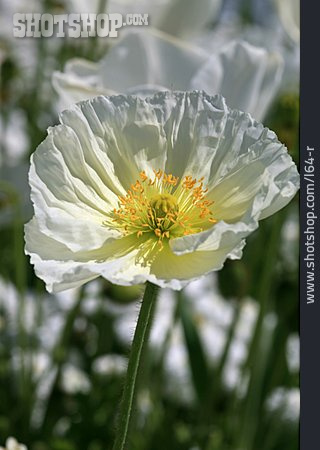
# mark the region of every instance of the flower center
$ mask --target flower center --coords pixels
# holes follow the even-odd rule
[[[173,195],[164,193],[165,194],[157,194],[150,198],[150,206],[154,211],[157,217],[162,218],[164,218],[167,214],[168,213],[173,213],[178,211],[178,206],[176,198]]]
[[[104,225],[121,231],[125,235],[135,234],[139,238],[143,237],[150,238],[162,248],[164,240],[183,236],[200,232],[216,223],[211,208],[213,201],[209,201],[206,197],[208,190],[203,188],[203,178],[198,180],[186,175],[179,183],[179,178],[159,170],[153,170],[153,177],[148,177],[144,171],[140,172],[139,178],[127,192],[126,196],[119,196],[119,205],[109,215],[108,219],[104,221]]]

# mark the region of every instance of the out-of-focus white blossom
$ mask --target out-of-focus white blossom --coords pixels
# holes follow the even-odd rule
[[[300,392],[298,388],[291,388],[291,389],[280,387],[275,389],[267,400],[266,406],[269,411],[273,413],[278,413],[282,420],[290,422],[298,422],[300,413]]]
[[[89,392],[91,388],[91,383],[85,372],[81,370],[77,367],[71,364],[67,363],[63,365],[61,375],[61,387],[66,393],[71,394],[75,394],[80,393],[85,394]]]
[[[275,52],[271,53],[261,47],[257,47],[243,41],[234,41],[212,51],[207,51],[203,48],[184,43],[151,29],[146,32],[137,31],[126,34],[124,38],[115,44],[102,60],[96,63],[80,59],[70,59],[66,65],[64,72],[54,72],[53,77],[53,86],[59,95],[60,109],[63,109],[78,101],[93,97],[100,94],[128,93],[146,96],[159,90],[203,90],[212,95],[219,93],[225,97],[229,106],[250,113],[259,121],[264,117],[278,90],[281,80],[283,65],[281,56]]]
[[[281,232],[282,236],[281,243],[281,253],[283,256],[286,267],[292,270],[296,270],[298,268],[299,252],[299,220],[298,211],[294,211],[293,213],[288,216],[282,228]]]
[[[41,350],[35,352],[27,351],[21,351],[21,349],[15,348],[11,354],[13,369],[17,374],[23,370],[22,364],[28,365],[31,372],[32,376],[34,382],[38,382],[45,373],[49,370],[52,363],[51,358],[48,354]]]
[[[259,310],[258,303],[251,299],[247,299],[242,304],[240,308],[240,316],[235,330],[233,339],[231,343],[228,355],[222,376],[225,385],[231,389],[237,387],[238,391],[240,394],[245,387],[238,384],[247,380],[241,380],[242,371],[242,367],[247,357],[250,344]]]
[[[300,41],[300,0],[274,0],[280,19],[284,29],[286,32],[295,43]]]
[[[18,443],[18,442],[14,437],[10,437],[6,439],[5,447],[0,447],[0,450],[27,450],[27,448],[24,444]]]
[[[21,297],[16,287],[8,281],[0,277],[0,308],[4,313],[6,318],[5,325],[6,332],[12,335],[16,334],[17,332],[19,321],[19,308],[23,307],[24,311],[23,323],[24,329],[28,332],[34,329],[36,313],[36,305],[34,297],[29,293],[24,294],[24,303],[22,307]]]
[[[139,423],[140,421],[141,426],[143,426],[148,418],[149,415],[152,410],[153,406],[151,398],[150,393],[147,389],[142,389],[138,392],[137,397],[138,417],[137,419]]]
[[[127,358],[120,355],[114,354],[108,354],[99,357],[94,360],[92,367],[93,372],[100,375],[120,375],[125,374],[127,366]]]
[[[151,0],[109,0],[105,3],[106,11],[110,14],[121,14],[125,20],[126,14],[148,14],[148,25],[156,28],[173,35],[187,38],[191,35],[197,34],[201,30],[216,19],[220,11],[222,0]],[[70,12],[87,13],[95,13],[99,11],[99,0],[93,0],[90,3],[84,0],[69,0],[69,4],[68,8]],[[120,29],[119,31],[120,35],[126,29]]]
[[[261,47],[267,52],[271,54],[280,55],[283,62],[283,71],[277,86],[277,93],[299,93],[300,61],[300,51],[299,44],[294,42],[288,45],[287,38],[280,26],[270,27],[251,25],[245,26],[237,22],[233,22],[228,24],[221,24],[212,30],[203,33],[195,38],[194,43],[208,52],[216,52],[236,39],[246,42],[254,46]]]
[[[10,167],[15,166],[22,161],[26,154],[29,147],[29,138],[27,128],[27,121],[25,113],[21,110],[13,110],[6,120],[2,117],[0,119],[0,128],[5,160],[0,162],[0,168],[4,163]]]
[[[286,348],[286,354],[288,366],[291,371],[295,373],[298,373],[300,368],[300,340],[299,336],[296,332],[295,334],[291,334],[288,338]]]
[[[17,68],[22,72],[22,76],[15,80],[16,84],[15,89],[20,92],[25,91],[28,84],[35,75],[37,64],[38,52],[37,39],[29,38],[18,39],[13,36],[13,15],[17,13],[23,13],[27,14],[34,13],[42,13],[43,11],[42,2],[38,0],[2,0],[0,4],[0,47],[6,48],[6,53],[8,58],[12,59]],[[23,140],[21,143],[21,148],[23,145]]]

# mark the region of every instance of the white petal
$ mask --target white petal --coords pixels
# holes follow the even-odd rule
[[[130,88],[141,85],[163,86],[172,90],[178,89],[185,90],[189,89],[191,78],[198,68],[205,61],[207,54],[200,49],[189,46],[160,32],[151,29],[147,31],[136,31],[126,34],[122,40],[111,49],[100,63],[100,78],[104,86],[118,92],[127,92]]]
[[[105,240],[120,236],[115,230],[108,230],[103,224],[107,214],[118,205],[118,195],[125,195],[126,191],[136,180],[140,171],[145,170],[148,163],[156,168],[162,168],[166,157],[165,146],[165,136],[151,107],[143,101],[135,98],[113,97],[112,100],[100,97],[90,102],[83,103],[63,112],[61,116],[62,125],[49,129],[49,136],[38,148],[33,157],[30,172],[30,181],[34,206],[41,230],[47,235],[53,237],[68,246],[71,250],[76,251],[101,247]]]
[[[256,160],[233,171],[222,179],[219,183],[212,188],[208,197],[214,202],[212,209],[214,219],[234,222],[241,219],[242,217],[250,207],[254,198],[265,186],[265,165],[260,160]]]
[[[295,42],[299,42],[300,38],[300,0],[274,0],[278,11],[279,17],[286,32]]]
[[[104,185],[84,154],[91,149],[82,147],[71,129],[62,125],[49,130],[48,138],[38,147],[31,160],[31,165],[29,175],[29,180],[31,187],[31,196],[36,214],[42,231],[48,235],[54,237],[74,250],[89,249],[100,247],[104,241],[110,238],[119,236],[118,232],[109,230],[102,225],[106,215],[112,208],[117,206],[117,197]]]
[[[160,93],[149,99],[156,109],[159,120],[163,125],[167,136],[168,147],[167,152],[166,171],[180,177],[188,175],[198,178],[204,177],[209,189],[209,198],[215,202],[218,210],[218,219],[223,218],[224,207],[222,203],[226,201],[226,195],[231,183],[237,195],[233,195],[229,207],[225,208],[226,218],[236,220],[237,216],[244,214],[252,199],[258,193],[259,185],[264,192],[264,201],[260,212],[262,217],[266,217],[286,205],[299,189],[299,176],[295,165],[284,146],[279,142],[275,134],[253,119],[250,115],[234,110],[229,110],[221,96],[210,97],[204,93]],[[235,208],[233,212],[229,208]]]
[[[165,169],[167,173],[172,173],[180,178],[184,175],[192,175],[196,177],[207,176],[208,170],[217,151],[223,132],[227,118],[227,108],[224,101],[221,97],[210,97],[203,93],[195,92],[186,93],[180,92],[171,93],[166,91],[165,93],[159,93],[147,100],[152,104],[156,112],[159,122],[161,123],[166,134],[167,146],[167,159]]]
[[[45,281],[48,292],[58,292],[79,286],[101,275],[111,282],[126,285],[142,283],[146,281],[146,276],[149,272],[149,268],[136,264],[136,258],[137,250],[134,239],[130,237],[116,240],[98,249],[92,251],[72,252],[67,246],[56,240],[43,234],[35,217],[29,223],[25,225],[26,253],[31,256],[31,263],[34,264],[37,276]]]
[[[192,252],[199,251],[209,251],[218,252],[222,249],[225,249],[225,258],[242,242],[244,238],[254,231],[258,226],[258,218],[263,200],[263,196],[261,195],[255,198],[250,207],[239,221],[234,223],[228,223],[221,220],[209,229],[200,233],[189,235],[171,240],[170,242],[170,246],[172,250],[176,255],[193,254]]]
[[[164,13],[156,22],[156,26],[167,33],[177,36],[184,36],[196,33],[209,23],[214,21],[220,11],[222,0],[197,0],[196,2],[193,0],[176,0],[169,2],[169,7],[164,12]]]
[[[176,290],[180,290],[190,282],[212,271],[220,270],[228,257],[232,259],[239,259],[242,255],[242,250],[245,244],[244,240],[240,240],[236,243],[231,241],[229,245],[226,241],[225,246],[213,251],[196,251],[191,253],[179,255],[173,253],[170,249],[165,247],[158,255],[151,267],[151,273],[148,280],[162,287],[169,287]]]
[[[186,44],[154,29],[150,28],[146,30],[137,30],[128,32],[113,46],[99,63],[94,63],[76,58],[69,61],[66,65],[63,72],[54,72],[52,79],[53,86],[59,95],[60,103],[60,110],[66,108],[79,101],[91,98],[98,95],[109,95],[117,93],[135,93],[145,96],[160,90],[174,89],[190,90],[190,81],[200,67],[207,59],[207,53],[198,48]]]
[[[59,111],[63,110],[82,100],[89,99],[99,95],[111,95],[116,93],[102,85],[102,81],[99,72],[99,64],[79,58],[74,58],[67,62],[64,68],[64,72],[54,71],[52,77],[52,84],[54,88],[59,95]]]
[[[267,111],[279,88],[283,71],[283,62],[280,54],[270,53],[264,49],[259,47],[255,47],[243,41],[237,41],[223,47],[220,51],[210,57],[206,64],[203,65],[192,79],[190,85],[194,89],[203,89],[209,94],[213,95],[219,93],[225,97],[228,105],[232,108],[251,113],[257,120],[261,120]]]
[[[156,168],[163,168],[166,158],[166,137],[153,108],[142,99],[128,96],[118,96],[114,97],[98,97],[89,102],[80,103],[79,106],[105,155],[104,159],[112,163],[115,173],[121,184],[127,190],[137,179],[140,171],[145,169],[148,164]],[[77,124],[71,122],[75,118],[70,116],[69,112],[65,111],[62,115],[63,122],[77,129]]]
[[[87,78],[82,76],[59,72],[55,71],[52,76],[52,83],[54,88],[59,95],[59,110],[61,111],[80,101],[96,97],[98,95],[111,95],[117,93],[98,84],[96,86],[96,80],[93,81],[91,77]],[[97,75],[97,81],[99,81],[99,77]]]
[[[264,195],[258,220],[265,218],[284,207],[293,197],[299,188],[299,175],[295,165],[284,146],[279,142],[274,134],[265,128],[261,134],[260,139],[248,146],[247,153],[239,154],[231,165],[226,162],[223,175],[220,170],[224,166],[220,162],[220,168],[212,171],[213,177],[209,182],[211,187],[208,197],[215,202],[213,208],[215,218],[234,221],[238,219],[246,210],[252,200],[258,193]],[[221,177],[219,182],[214,175],[219,173]]]
[[[197,32],[205,25],[215,20],[220,10],[222,0],[199,0],[195,2],[192,0],[128,0],[108,0],[106,5],[108,14],[116,13],[121,14],[125,17],[128,14],[149,14],[149,21],[155,28],[166,29],[166,31],[175,35],[185,35]],[[70,5],[69,12],[90,13],[98,12],[100,6],[98,0],[91,1],[90,5],[82,0],[69,0]],[[122,33],[126,30],[122,29]]]
[[[35,269],[37,276],[45,281],[48,292],[58,292],[79,286],[100,276],[115,284],[126,285],[131,285],[143,283],[147,280],[162,287],[170,287],[174,289],[181,289],[189,282],[213,270],[220,270],[226,258],[238,259],[242,257],[243,240],[225,242],[225,246],[213,251],[198,251],[180,256],[174,254],[170,249],[160,252],[151,267],[142,265],[137,262],[137,248],[134,238],[122,239],[91,252],[71,252],[66,246],[43,234],[40,230],[35,217],[25,226],[26,240],[26,254],[31,255],[31,263],[35,265]]]
[[[115,44],[101,61],[95,64],[84,60],[74,59],[66,65],[64,73],[55,72],[53,76],[53,84],[60,97],[60,101],[65,107],[81,99],[87,99],[99,94],[108,95],[120,92],[137,94],[144,96],[163,90],[185,90],[202,89],[213,95],[219,93],[225,96],[230,106],[250,113],[259,120],[265,115],[279,88],[283,69],[283,62],[281,57],[262,48],[255,47],[243,41],[234,42],[213,53],[171,37],[151,28],[146,31],[138,30],[127,32],[121,40]]]

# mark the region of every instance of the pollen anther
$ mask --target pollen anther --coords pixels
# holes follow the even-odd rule
[[[181,179],[170,173],[166,174],[162,169],[153,170],[153,176],[149,177],[144,170],[139,173],[139,180],[131,184],[125,196],[119,196],[118,210],[115,207],[104,224],[115,229],[122,230],[125,235],[135,234],[139,238],[143,235],[150,236],[150,254],[156,250],[152,243],[156,238],[158,242],[158,251],[164,249],[164,240],[167,240],[200,232],[210,227],[218,221],[214,219],[211,207],[215,202],[205,197],[209,190],[203,186],[204,178],[196,179],[189,174]]]

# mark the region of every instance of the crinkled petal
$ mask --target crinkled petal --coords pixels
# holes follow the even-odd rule
[[[254,196],[259,191],[259,186],[264,189],[265,200],[261,210],[261,218],[269,215],[287,204],[299,188],[299,175],[295,165],[287,150],[278,140],[275,134],[256,121],[248,114],[235,110],[230,110],[221,96],[210,97],[204,93],[193,92],[191,93],[160,93],[148,99],[154,106],[160,123],[162,123],[167,137],[167,159],[165,169],[167,173],[173,173],[177,176],[191,175],[196,178],[204,177],[204,184],[208,186],[210,199],[216,203],[219,219],[225,207],[226,216],[231,219],[230,208],[234,208],[233,219],[242,215]],[[229,202],[229,213],[220,198],[224,200],[232,182],[233,193],[238,192]]]
[[[146,170],[148,165],[158,168],[163,168],[166,160],[166,137],[153,108],[149,103],[137,97],[125,96],[115,96],[113,97],[99,97],[87,102],[80,102],[79,107],[82,116],[88,121],[88,126],[92,131],[103,155],[101,170],[107,165],[107,174],[109,174],[111,165],[122,186],[127,190],[137,179],[141,170]],[[81,139],[86,139],[87,131],[81,129],[78,118],[68,110],[62,113],[62,121],[74,129],[77,134],[81,133]]]
[[[136,180],[141,170],[148,170],[147,163],[155,167],[163,167],[166,156],[165,145],[165,136],[151,107],[145,102],[137,98],[119,96],[111,99],[100,97],[65,111],[61,115],[61,126],[50,128],[48,137],[38,148],[33,157],[30,172],[30,182],[34,207],[42,231],[49,236],[54,237],[75,252],[84,249],[99,248],[106,239],[120,237],[116,230],[108,230],[103,224],[107,214],[118,205],[118,195],[125,195],[126,191]]]
[[[88,249],[100,247],[105,240],[119,236],[118,231],[106,229],[103,225],[107,213],[117,205],[117,196],[103,183],[93,165],[87,157],[93,150],[88,146],[82,146],[72,129],[63,125],[49,129],[49,134],[45,141],[40,145],[32,157],[29,178],[31,189],[31,196],[34,206],[35,213],[42,231],[48,235],[55,238],[73,250]]]
[[[172,173],[181,178],[185,175],[191,175],[199,178],[204,175],[207,179],[208,169],[211,165],[219,146],[219,141],[222,136],[227,118],[228,111],[224,101],[221,97],[214,97],[213,102],[209,99],[213,99],[205,94],[194,91],[189,93],[179,92],[172,93],[168,92],[160,93],[146,100],[152,104],[152,105],[163,128],[166,135],[167,147],[167,158],[165,169],[167,173]]]

